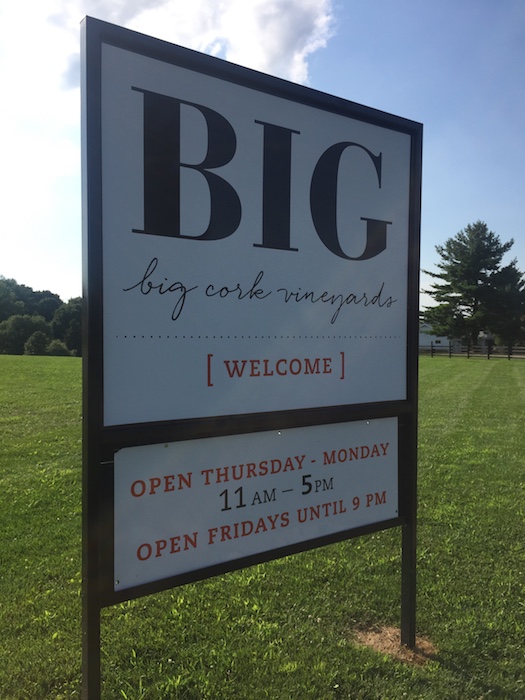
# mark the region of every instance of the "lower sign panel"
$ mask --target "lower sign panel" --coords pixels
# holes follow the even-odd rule
[[[115,542],[114,561],[115,591],[167,578],[392,519],[398,517],[398,430],[397,417],[371,420],[126,448],[115,453]]]

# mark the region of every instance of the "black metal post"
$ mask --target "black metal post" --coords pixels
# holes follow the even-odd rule
[[[402,570],[401,593],[401,643],[411,648],[415,648],[416,636],[416,600],[417,578],[416,574],[417,564],[417,414],[413,413],[408,419],[404,438],[406,451],[400,455],[404,461],[403,470],[405,475],[404,479],[402,499],[404,515],[404,523],[402,527]]]
[[[402,587],[401,610],[401,643],[410,648],[415,648],[416,636],[416,591],[417,587],[416,566],[416,530],[415,523],[406,523],[402,528]]]
[[[82,700],[100,700],[101,686],[101,667],[100,644],[100,610],[94,596],[87,589],[90,587],[89,582],[84,591],[83,616],[82,655]]]

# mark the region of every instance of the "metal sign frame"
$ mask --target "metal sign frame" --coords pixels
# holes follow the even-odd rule
[[[415,645],[417,421],[420,197],[421,191],[422,128],[420,124],[277,79],[87,17],[82,24],[82,43],[83,259],[84,334],[83,363],[83,697],[98,698],[100,691],[100,610],[106,606],[247,566],[387,528],[401,526],[403,542],[402,558],[401,621],[402,642],[410,646]],[[223,415],[111,425],[104,425],[104,356],[103,225],[104,187],[102,180],[102,46],[115,47],[247,88],[407,135],[410,140],[410,169],[408,227],[406,369],[406,398],[398,400]],[[302,542],[119,591],[113,587],[114,535],[114,461],[117,450],[128,447],[341,423],[395,417],[398,423],[398,517]]]

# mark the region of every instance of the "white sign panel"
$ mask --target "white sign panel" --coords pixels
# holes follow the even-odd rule
[[[115,454],[115,521],[114,586],[116,591],[178,575],[398,517],[398,471],[397,418],[372,420],[157,445],[124,448]]]
[[[410,161],[411,135],[294,100],[108,45],[102,45],[102,102],[104,426],[406,399],[407,298]]]

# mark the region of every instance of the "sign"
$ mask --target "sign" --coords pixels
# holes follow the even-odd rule
[[[104,426],[402,400],[406,399],[409,226],[412,139],[408,132],[364,119],[352,104],[278,81],[262,84],[251,71],[219,78],[212,60],[198,71],[175,52],[165,60],[104,42],[101,50],[102,207]]]
[[[100,691],[100,612],[103,607],[233,569],[394,526],[403,528],[401,642],[415,644],[415,558],[419,241],[422,129],[417,123],[277,79],[89,18],[83,22],[82,85],[84,323],[83,332],[83,676],[83,697],[98,698]]]
[[[182,442],[126,448],[116,452],[115,460],[115,591],[271,551],[345,532],[357,527],[398,517],[397,471],[398,453],[397,419],[386,418],[375,420]]]

